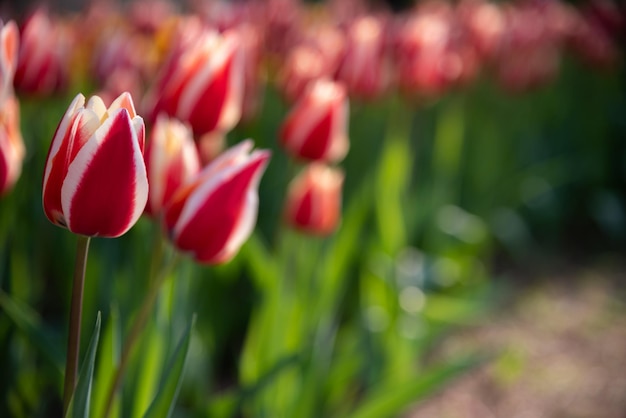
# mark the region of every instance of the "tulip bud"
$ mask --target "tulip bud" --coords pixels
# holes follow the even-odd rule
[[[345,88],[341,84],[326,80],[318,80],[311,84],[303,95],[294,106],[283,123],[281,133],[281,144],[292,156],[304,159],[336,162],[344,158],[349,148],[347,132],[348,104]]]
[[[150,187],[147,206],[145,210],[148,215],[158,215],[169,201],[178,188],[195,176],[200,169],[200,163],[191,130],[179,121],[160,115],[158,118],[146,147],[145,156],[146,168]]]
[[[19,33],[18,29],[15,23],[11,21],[4,25],[0,19],[0,105],[13,93],[13,82],[16,69],[18,55]]]
[[[162,112],[190,124],[195,135],[199,136],[209,132],[218,131],[224,132],[230,130],[238,123],[241,116],[244,82],[243,57],[239,47],[239,36],[235,29],[220,35],[206,31],[177,48],[170,57],[170,61],[166,65],[155,88],[149,95],[147,107],[152,110],[152,119]]]
[[[227,150],[206,167],[191,181],[179,189],[165,209],[164,216],[164,225],[173,243],[182,251],[191,253],[196,260],[202,263],[217,264],[226,262],[233,258],[241,246],[253,231],[256,221],[258,206],[258,183],[270,157],[269,151],[261,150],[251,151],[253,146],[252,141],[248,140]]]
[[[25,153],[25,149],[20,131],[19,110],[19,103],[12,94],[5,102],[0,112],[0,195],[6,193],[14,184],[17,180],[21,172],[22,163]]]
[[[116,237],[125,233],[137,221],[144,209],[148,196],[147,174],[143,158],[144,134],[143,118],[136,115],[131,96],[124,92],[107,109],[99,96],[93,96],[85,106],[85,97],[79,93],[69,107],[56,130],[47,158],[43,182],[43,202],[44,212],[50,221],[75,233],[90,236]]]
[[[328,235],[336,229],[341,217],[341,190],[344,176],[341,171],[318,163],[313,163],[304,169],[290,184],[288,189],[285,214],[286,221],[291,225],[308,233],[319,235]]]

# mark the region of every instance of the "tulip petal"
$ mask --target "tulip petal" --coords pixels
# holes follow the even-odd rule
[[[124,234],[136,221],[146,205],[148,188],[146,172],[138,142],[127,109],[120,109],[110,116],[80,150],[70,165],[61,192],[62,207],[70,230],[83,235],[114,237]]]
[[[129,92],[124,92],[114,100],[108,108],[108,112],[111,114],[118,110],[118,109],[123,108],[127,110],[131,119],[134,119],[137,115],[132,98]]]
[[[51,222],[59,225],[66,226],[66,221],[63,215],[61,199],[61,190],[68,164],[68,152],[71,133],[80,108],[84,105],[85,98],[82,94],[78,94],[71,103],[58,126],[52,141],[49,152],[47,157],[43,183],[43,196],[42,200],[45,214]]]

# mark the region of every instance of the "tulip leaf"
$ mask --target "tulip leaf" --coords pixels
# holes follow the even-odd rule
[[[26,337],[34,347],[38,348],[42,354],[50,363],[54,365],[59,374],[62,375],[63,371],[64,355],[62,351],[60,343],[53,333],[48,332],[41,322],[40,317],[29,307],[21,302],[12,298],[4,292],[0,291],[0,308],[5,312],[7,316]]]
[[[410,381],[399,382],[393,387],[385,387],[377,390],[352,413],[348,418],[374,418],[395,416],[402,412],[406,407],[422,399],[448,384],[454,379],[484,363],[488,358],[483,355],[474,355],[448,361],[443,365],[434,367],[421,373]]]
[[[107,394],[119,364],[121,336],[121,330],[119,314],[116,308],[112,308],[109,317],[108,321],[103,331],[100,346],[100,352],[98,358],[98,363],[96,369],[96,383],[94,386],[92,412],[92,417],[99,417],[104,411],[105,403]],[[111,410],[110,418],[116,418],[120,416],[120,409],[119,394],[116,393]]]
[[[165,418],[170,417],[180,388],[182,375],[190,343],[191,335],[191,331],[195,322],[195,314],[188,327],[185,331],[171,357],[166,368],[158,391],[152,403],[143,418]]]
[[[86,418],[90,418],[90,404],[93,376],[96,354],[100,332],[101,322],[101,313],[98,311],[95,327],[82,365],[80,371],[77,384],[66,414],[66,418],[77,418],[81,417]]]

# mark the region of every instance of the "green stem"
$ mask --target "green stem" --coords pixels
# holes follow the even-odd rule
[[[65,415],[69,406],[75,387],[78,368],[80,344],[80,331],[82,312],[84,282],[90,237],[78,235],[77,246],[77,251],[74,274],[72,292],[70,312],[69,329],[69,333],[65,374],[63,404],[63,410]]]
[[[132,355],[132,351],[135,346],[142,331],[145,327],[148,318],[153,309],[160,290],[163,284],[166,280],[169,272],[177,261],[176,254],[169,263],[162,269],[158,275],[156,270],[151,271],[156,277],[150,277],[150,287],[149,292],[144,300],[139,312],[135,318],[133,325],[125,342],[123,347],[119,366],[116,371],[114,377],[107,393],[103,417],[108,418],[111,412],[114,398],[116,393],[120,386],[130,359]]]

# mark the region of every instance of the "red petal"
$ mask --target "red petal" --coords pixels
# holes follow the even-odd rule
[[[316,160],[322,160],[328,158],[328,151],[330,147],[332,139],[331,136],[331,131],[333,112],[332,108],[329,109],[321,120],[320,120],[306,137],[299,152],[299,156],[307,159]]]

